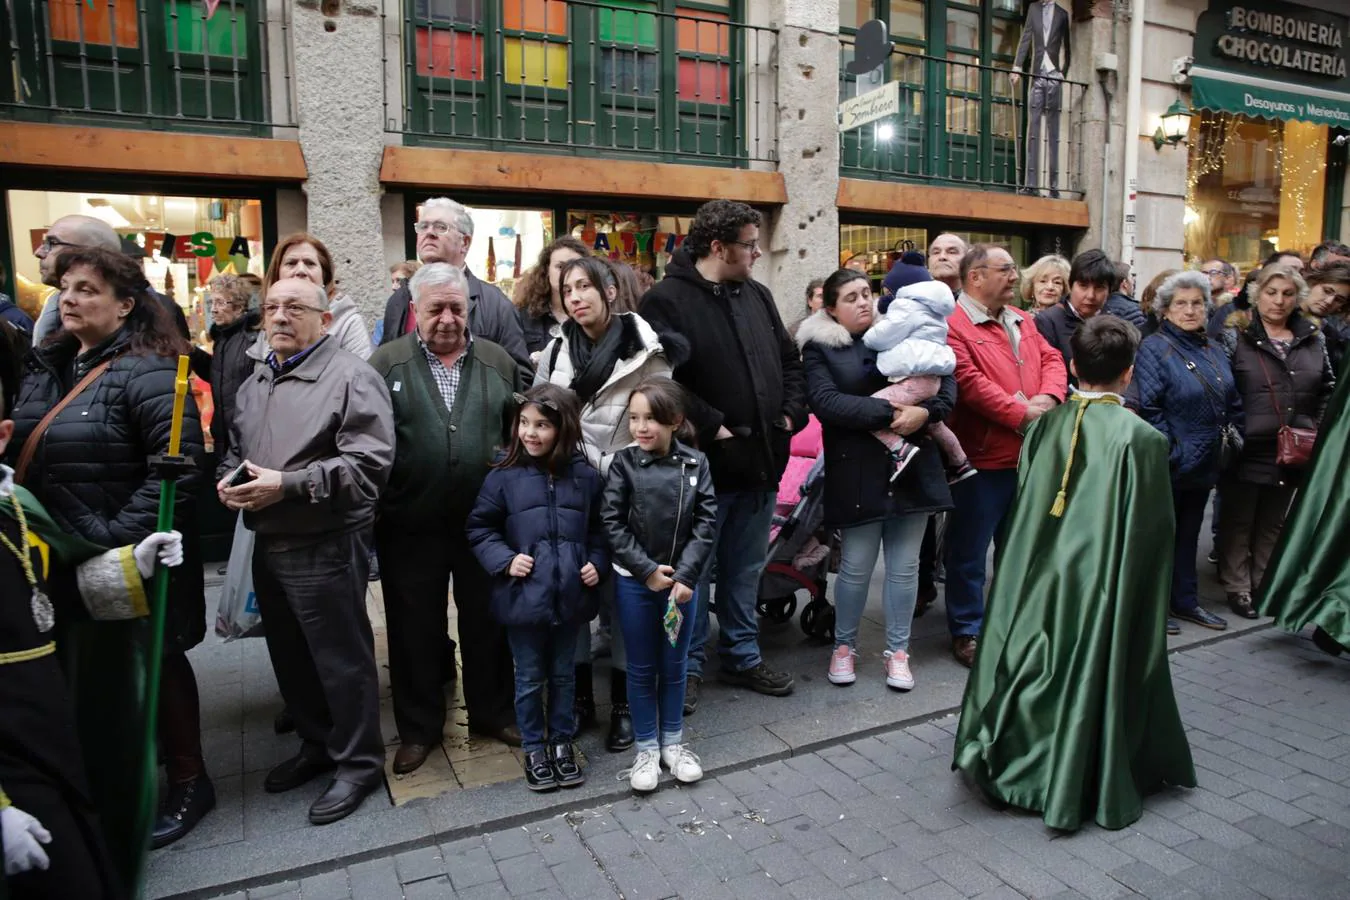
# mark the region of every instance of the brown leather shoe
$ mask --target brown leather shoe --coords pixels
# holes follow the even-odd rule
[[[1254,607],[1250,594],[1244,592],[1242,593],[1231,593],[1227,594],[1228,603],[1233,612],[1238,615],[1248,619],[1253,619],[1258,618],[1258,614]]]
[[[522,747],[522,738],[520,730],[515,724],[511,723],[500,727],[483,729],[477,729],[470,725],[470,732],[477,736],[484,737],[499,741],[513,747]]]
[[[953,639],[952,649],[954,658],[962,665],[968,668],[972,667],[976,652],[978,641],[976,636],[963,635]]]
[[[416,770],[424,764],[432,749],[430,745],[415,743],[403,743],[396,752],[392,765],[392,770],[395,775],[403,775],[408,774]]]

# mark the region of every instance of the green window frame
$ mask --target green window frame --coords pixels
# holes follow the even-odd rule
[[[139,127],[244,133],[267,133],[266,74],[260,30],[265,0],[222,0],[210,20],[204,19],[204,0],[112,0],[91,5],[83,0],[50,0],[46,3],[14,3],[12,21],[6,16],[0,26],[0,39],[10,43],[12,27],[18,35],[39,35],[41,39],[16,41],[16,63],[0,74],[0,85],[10,117],[34,121],[97,122],[113,117]]]
[[[406,0],[405,42],[413,61],[407,66],[405,128],[414,140],[508,147],[523,144],[569,153],[593,149],[679,161],[737,163],[747,158],[743,109],[737,102],[745,41],[744,26],[739,25],[740,0],[725,3],[666,0]]]
[[[1020,0],[1000,0],[938,3],[909,0],[841,0],[841,55],[840,100],[859,93],[859,78],[843,69],[853,58],[852,43],[859,26],[870,17],[887,22],[896,51],[888,62],[887,80],[900,82],[902,115],[841,134],[841,167],[851,176],[892,179],[936,179],[955,183],[1013,187],[1017,183],[1015,134],[1019,126],[1011,83],[1004,71],[1011,68],[1021,21]],[[922,8],[922,24],[916,28],[917,10]]]

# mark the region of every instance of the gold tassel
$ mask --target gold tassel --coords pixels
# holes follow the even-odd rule
[[[1078,404],[1065,470],[1062,477],[1060,489],[1051,508],[1050,513],[1051,517],[1060,518],[1064,514],[1067,498],[1067,491],[1079,439],[1081,423],[1088,405],[1093,401],[1086,398],[1081,398],[1075,395],[1071,398]]]

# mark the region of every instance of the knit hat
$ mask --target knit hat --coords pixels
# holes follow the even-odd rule
[[[882,297],[878,305],[883,314],[890,301],[904,287],[921,282],[932,281],[932,277],[925,267],[923,254],[913,250],[905,252],[884,279]]]

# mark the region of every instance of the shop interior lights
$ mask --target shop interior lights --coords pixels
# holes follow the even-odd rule
[[[1192,109],[1179,97],[1162,116],[1160,124],[1153,136],[1155,150],[1160,151],[1164,145],[1178,146],[1185,141],[1190,125]]]

